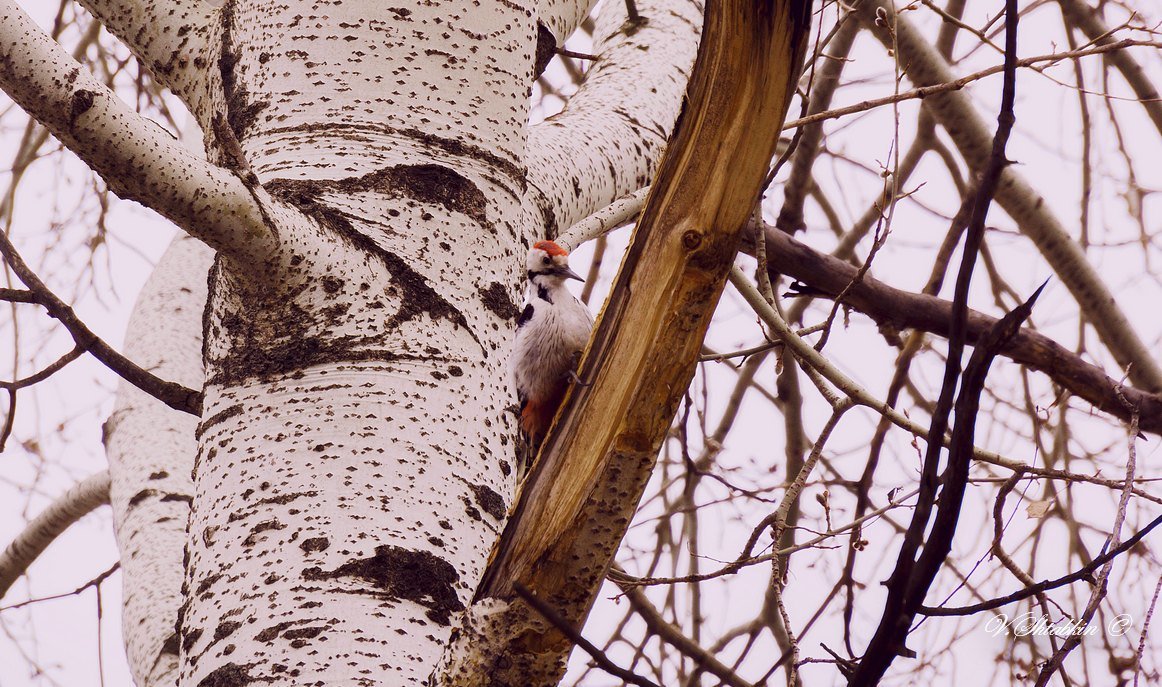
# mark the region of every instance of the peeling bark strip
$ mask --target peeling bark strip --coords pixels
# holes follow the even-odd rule
[[[758,198],[796,81],[809,35],[810,0],[727,0],[708,4],[705,28],[689,89],[689,98],[581,368],[580,376],[593,382],[577,389],[541,452],[477,593],[477,601],[501,600],[511,621],[498,638],[473,635],[471,617],[450,650],[440,684],[477,685],[500,683],[531,685],[557,684],[573,643],[556,627],[528,615],[514,591],[515,582],[524,585],[574,626],[582,624],[650,476],[658,450],[694,370],[704,335],[748,217]],[[488,656],[505,656],[504,666]]]
[[[315,566],[303,571],[303,579],[316,580],[353,577],[367,581],[382,590],[382,595],[389,599],[404,599],[413,601],[428,608],[427,617],[440,625],[449,626],[451,621],[451,613],[464,610],[464,606],[457,596],[454,585],[460,577],[451,564],[425,551],[413,551],[389,545],[376,546],[374,557],[355,559],[328,573]]]

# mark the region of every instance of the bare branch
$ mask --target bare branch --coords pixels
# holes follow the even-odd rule
[[[160,379],[141,368],[114,350],[87,327],[68,304],[58,298],[23,261],[6,234],[0,231],[0,253],[8,265],[33,293],[36,301],[45,307],[49,315],[58,320],[69,332],[79,349],[88,352],[124,379],[172,408],[198,416],[201,412],[202,393],[178,384]]]
[[[210,55],[208,40],[211,27],[219,11],[215,5],[204,0],[77,0],[114,35],[118,37],[147,68],[156,80],[174,92],[192,109],[197,109],[204,95],[206,70],[193,64],[196,57]]]
[[[59,45],[39,29],[13,0],[2,0],[0,10],[0,87],[100,175],[112,190],[123,198],[136,200],[174,221],[178,226],[221,252],[255,266],[276,247],[275,239],[249,189],[236,175],[197,158],[164,130],[129,109],[116,95],[78,64]]]
[[[1162,369],[1139,337],[1106,285],[1046,202],[1012,167],[1004,171],[996,196],[999,204],[1037,246],[1044,258],[1073,295],[1080,307],[1120,366],[1129,370],[1129,376],[1136,385],[1152,391],[1162,391]],[[920,87],[950,82],[955,79],[950,67],[929,41],[905,17],[896,15],[893,4],[887,0],[866,0],[855,7],[860,17],[887,49],[898,50],[901,62],[907,64],[907,77]],[[926,98],[925,104],[945,128],[970,166],[978,170],[984,168],[989,158],[992,138],[982,117],[963,93],[948,92]],[[881,13],[888,21],[876,23]]]
[[[0,555],[0,599],[10,589],[12,585],[53,541],[70,526],[95,509],[109,502],[110,475],[106,470],[86,478],[62,495],[31,522],[8,546]]]

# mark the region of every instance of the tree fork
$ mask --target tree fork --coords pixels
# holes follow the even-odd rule
[[[523,585],[576,627],[583,624],[642,494],[680,400],[693,375],[703,339],[754,204],[758,200],[800,70],[809,34],[811,0],[727,0],[708,4],[702,38],[685,107],[579,371],[587,386],[575,386],[526,483],[458,636],[449,647],[437,683],[460,685],[494,684],[553,685],[561,678],[572,641],[518,598],[514,585]]]

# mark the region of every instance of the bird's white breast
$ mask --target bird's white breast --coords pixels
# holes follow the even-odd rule
[[[551,303],[540,297],[535,288],[530,288],[525,307],[532,306],[532,312],[527,321],[519,327],[510,359],[510,367],[518,393],[527,399],[545,398],[572,370],[577,355],[587,343],[594,320],[587,307],[573,296],[563,285],[562,286],[549,292]]]

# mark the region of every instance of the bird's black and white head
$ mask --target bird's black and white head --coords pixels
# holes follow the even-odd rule
[[[568,252],[556,243],[547,239],[536,243],[530,251],[527,260],[527,271],[529,281],[538,288],[553,289],[560,287],[565,281],[572,278],[583,282],[583,278],[571,269],[568,262]]]

